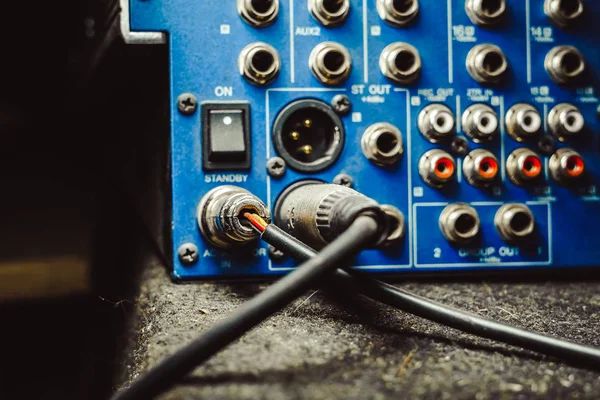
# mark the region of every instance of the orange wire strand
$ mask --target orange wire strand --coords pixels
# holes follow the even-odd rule
[[[261,232],[263,232],[266,228],[267,224],[259,215],[247,212],[243,214],[244,217],[249,220],[252,225]]]

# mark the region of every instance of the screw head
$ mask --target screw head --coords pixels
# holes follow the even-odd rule
[[[452,140],[451,145],[451,150],[454,155],[458,157],[465,157],[469,152],[469,145],[466,139],[462,137],[458,136],[457,136]]]
[[[333,180],[334,184],[343,186],[351,188],[353,185],[353,181],[352,179],[349,175],[341,173],[341,174],[336,175]]]
[[[192,243],[185,243],[178,248],[178,256],[180,261],[183,265],[188,266],[195,264],[198,260],[199,256],[199,252],[197,246]]]
[[[345,115],[349,114],[352,108],[352,104],[348,96],[342,94],[338,94],[333,97],[331,103],[332,108],[337,114],[341,115]]]
[[[541,153],[546,156],[550,156],[551,155],[555,152],[557,148],[555,139],[553,137],[549,136],[545,136],[541,137],[538,143],[538,148],[540,152]]]
[[[268,249],[268,253],[271,260],[275,262],[280,262],[286,259],[288,257],[283,252],[277,249],[273,246],[269,245]]]
[[[183,93],[178,96],[177,100],[177,104],[178,110],[181,114],[186,115],[190,115],[194,114],[197,108],[197,99],[193,94],[189,93]]]
[[[282,158],[278,157],[272,157],[267,161],[266,166],[268,174],[273,178],[281,178],[285,174],[286,168],[286,163]]]

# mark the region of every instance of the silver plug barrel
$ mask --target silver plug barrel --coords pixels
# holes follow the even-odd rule
[[[266,222],[270,222],[271,217],[268,208],[260,199],[241,187],[227,185],[218,187],[208,192],[201,200],[197,209],[197,222],[202,235],[208,242],[217,247],[225,249],[246,244],[258,238],[259,234],[254,230],[242,215],[245,211],[259,214]]]

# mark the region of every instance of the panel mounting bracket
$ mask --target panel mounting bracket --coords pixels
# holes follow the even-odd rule
[[[119,0],[121,10],[120,17],[120,30],[124,41],[128,44],[165,44],[167,41],[165,32],[151,32],[131,31],[130,22],[129,0]]]

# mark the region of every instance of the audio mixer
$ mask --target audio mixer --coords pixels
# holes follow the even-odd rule
[[[598,266],[600,258],[600,102],[600,2],[587,0],[123,0],[122,34],[129,43],[162,43],[169,47],[171,103],[170,162],[172,218],[173,276],[178,279],[256,277],[283,274],[296,264],[257,240],[240,247],[233,236],[222,237],[223,219],[210,211],[214,204],[229,204],[252,193],[264,202],[245,205],[293,231],[295,208],[285,207],[299,187],[326,183],[349,187],[377,201],[390,219],[389,237],[377,248],[362,252],[355,260],[356,267],[373,273],[440,272]]]

